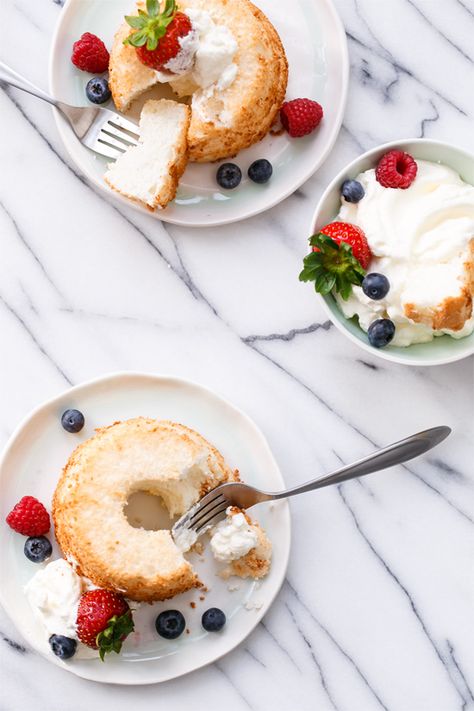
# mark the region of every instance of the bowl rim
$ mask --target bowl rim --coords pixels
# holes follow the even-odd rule
[[[359,163],[381,152],[387,152],[394,149],[405,149],[408,144],[429,144],[458,152],[465,155],[469,160],[474,161],[474,154],[462,147],[449,142],[435,139],[417,137],[413,138],[398,139],[377,145],[366,151],[345,165],[329,183],[321,196],[313,213],[311,220],[310,234],[314,234],[321,212],[329,196],[337,185],[341,183],[354,169]],[[362,341],[351,333],[345,324],[347,320],[341,313],[341,320],[336,318],[327,301],[331,296],[326,297],[315,292],[326,314],[337,330],[362,349],[381,359],[409,366],[437,366],[452,363],[469,357],[474,354],[474,340],[471,346],[466,352],[456,353],[451,356],[434,358],[419,358],[410,357],[409,352],[410,346],[406,346],[407,356],[402,356],[387,349],[377,349]]]

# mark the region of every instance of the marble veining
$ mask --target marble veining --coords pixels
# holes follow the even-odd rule
[[[351,64],[351,82],[347,110],[337,144],[323,167],[291,197],[273,210],[236,226],[190,230],[158,222],[100,195],[74,168],[60,143],[49,107],[11,88],[1,89],[0,176],[0,325],[3,343],[0,352],[0,444],[4,443],[22,417],[36,404],[71,385],[114,370],[141,370],[188,377],[211,387],[249,413],[264,431],[289,485],[314,477],[413,431],[436,424],[449,424],[455,432],[443,447],[419,461],[293,500],[293,548],[287,579],[270,612],[240,648],[205,669],[158,687],[114,688],[83,681],[44,662],[19,635],[4,612],[0,611],[1,710],[71,711],[100,708],[186,711],[190,708],[275,711],[467,711],[474,709],[473,595],[474,507],[472,468],[473,360],[431,369],[405,368],[365,355],[333,329],[307,286],[297,280],[313,208],[328,181],[344,164],[375,144],[401,137],[428,137],[451,141],[474,152],[474,0],[334,0],[347,30]],[[0,58],[46,88],[48,49],[63,0],[3,0],[0,11]]]

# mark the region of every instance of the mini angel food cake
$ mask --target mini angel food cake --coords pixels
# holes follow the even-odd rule
[[[138,3],[138,13],[128,17],[116,34],[110,57],[110,87],[115,105],[123,113],[142,92],[159,83],[168,83],[179,98],[188,97],[191,103],[191,119],[188,134],[189,157],[190,161],[207,162],[231,156],[263,138],[271,128],[285,97],[288,75],[288,66],[283,46],[276,31],[265,15],[248,0],[180,0],[178,9],[173,1],[170,5],[176,14],[172,24],[165,16],[163,20],[144,19],[145,3]],[[146,11],[160,12],[159,3],[147,3]],[[156,42],[153,55],[148,50],[150,34]],[[154,28],[161,22],[164,30]],[[168,3],[162,11],[166,15]]]
[[[335,222],[324,227],[309,241],[315,251],[305,259],[305,269],[299,277],[303,280],[313,280],[317,291],[324,293],[331,291],[346,318],[356,317],[361,328],[368,333],[369,343],[378,348],[388,345],[403,346],[430,341],[435,337],[446,334],[454,338],[463,338],[474,330],[473,306],[474,286],[474,187],[468,184],[451,168],[437,163],[414,159],[402,151],[392,151],[382,157],[376,168],[363,172],[354,180],[346,180],[342,187],[341,208]]]
[[[65,557],[74,561],[80,574],[88,578],[97,586],[117,591],[134,600],[163,600],[201,584],[196,574],[175,544],[169,530],[154,531],[131,527],[126,518],[124,508],[132,492],[143,491],[160,496],[171,517],[180,515],[188,510],[202,495],[222,482],[235,480],[239,475],[227,467],[220,453],[199,434],[177,423],[136,418],[98,430],[95,436],[81,444],[73,453],[65,467],[54,494],[53,509],[56,537]]]
[[[52,510],[57,540],[65,557],[73,564],[79,574],[98,587],[113,591],[133,600],[146,601],[164,600],[201,584],[195,571],[183,554],[195,541],[194,537],[185,545],[175,543],[170,530],[148,530],[132,527],[126,517],[126,505],[131,495],[138,491],[144,491],[160,497],[171,518],[186,512],[208,491],[225,482],[238,480],[238,472],[230,470],[220,453],[198,433],[180,424],[143,418],[136,418],[97,430],[97,434],[77,447],[67,462],[54,494]],[[224,559],[230,564],[228,573],[245,577],[263,577],[270,567],[271,545],[261,528],[242,513],[233,516],[229,510],[228,523],[232,522],[232,536],[220,529],[221,538],[227,538],[232,555]]]

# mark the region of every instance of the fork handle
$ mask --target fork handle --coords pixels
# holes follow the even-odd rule
[[[347,465],[332,473],[325,475],[307,483],[288,490],[270,495],[272,499],[281,499],[346,481],[358,477],[382,470],[395,465],[403,463],[424,453],[441,443],[451,432],[451,428],[444,426],[440,426],[420,432],[405,439],[388,446],[352,464]]]
[[[41,89],[37,87],[12,69],[4,63],[0,61],[0,82],[4,82],[21,90],[26,92],[55,106],[57,106],[57,101]]]

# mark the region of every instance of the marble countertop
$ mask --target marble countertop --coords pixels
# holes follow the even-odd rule
[[[323,187],[343,165],[363,151],[388,139],[421,136],[450,140],[474,152],[474,0],[335,0],[348,34],[351,63],[350,94],[343,128],[330,158],[310,181],[278,207],[241,225],[192,231],[160,223],[147,216],[117,206],[87,185],[71,165],[60,142],[49,107],[15,90],[0,91],[0,219],[1,241],[0,276],[0,437],[2,444],[29,409],[68,386],[108,372],[129,369],[180,375],[211,387],[253,416],[267,437],[289,485],[365,455],[375,447],[431,425],[449,424],[455,432],[444,445],[422,460],[292,501],[293,547],[286,583],[265,619],[238,649],[208,668],[160,686],[125,688],[103,686],[68,675],[34,653],[0,611],[1,707],[3,711],[147,710],[186,711],[190,708],[297,711],[460,711],[474,708],[473,581],[474,492],[472,470],[473,362],[469,360],[437,368],[408,368],[375,359],[344,339],[327,321],[313,295],[297,278],[311,214]],[[61,0],[3,0],[0,12],[1,58],[45,88],[50,37],[61,6]]]

